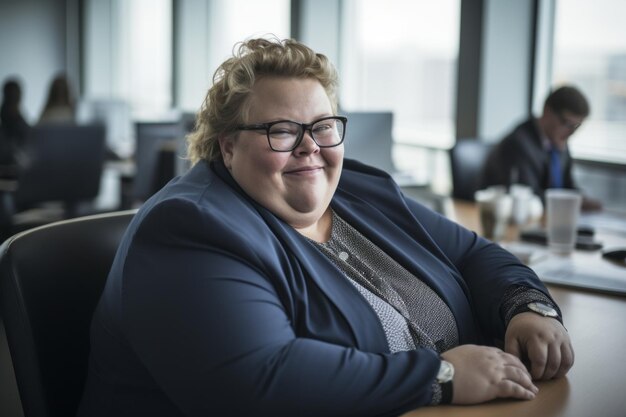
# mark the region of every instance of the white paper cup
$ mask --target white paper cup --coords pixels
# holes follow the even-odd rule
[[[533,194],[532,188],[528,186],[520,184],[512,184],[510,187],[510,194],[513,199],[513,204],[511,220],[513,224],[520,226],[524,225],[529,221],[531,212],[530,211]]]
[[[496,241],[502,239],[505,233],[508,222],[510,218],[512,205],[512,200],[510,196],[495,189],[487,189],[485,190],[480,190],[475,193],[475,200],[478,205],[482,230],[482,234],[485,238]]]
[[[582,198],[579,192],[575,190],[561,189],[548,189],[546,192],[546,217],[547,237],[549,249],[553,252],[564,255],[570,254],[574,250],[577,234],[577,227],[580,211]]]

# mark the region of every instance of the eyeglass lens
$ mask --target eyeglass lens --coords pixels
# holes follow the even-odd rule
[[[581,123],[569,120],[568,119],[568,118],[562,115],[558,115],[561,122],[561,124],[570,130],[576,130],[579,126],[580,128]]]
[[[305,132],[302,125],[294,122],[281,122],[273,125],[269,128],[268,134],[271,146],[275,150],[283,151],[292,150]],[[344,125],[342,121],[334,118],[327,118],[319,121],[312,125],[309,130],[315,142],[321,147],[330,147],[338,145],[343,140],[343,135]]]

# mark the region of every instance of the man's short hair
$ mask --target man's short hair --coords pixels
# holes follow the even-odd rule
[[[544,105],[559,114],[560,114],[566,111],[570,112],[577,116],[586,117],[589,115],[590,111],[589,103],[582,93],[576,88],[572,86],[564,86],[552,91],[547,98]]]

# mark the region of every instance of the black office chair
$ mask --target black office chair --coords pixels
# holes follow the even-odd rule
[[[99,192],[105,152],[105,127],[100,125],[49,124],[32,128],[26,142],[26,153],[27,163],[20,173],[18,187],[15,193],[15,201],[17,209],[28,208],[43,202],[59,201],[65,204],[69,217],[73,216],[76,204],[94,199]]]
[[[475,138],[458,139],[456,143],[449,151],[450,163],[452,178],[452,197],[464,200],[474,201],[474,193],[481,188],[482,176],[483,168],[492,145]]]
[[[74,416],[82,394],[88,363],[90,321],[102,290],[120,240],[135,211],[123,211],[56,222],[23,232],[10,238],[0,246],[0,305],[22,405],[26,417]]]
[[[19,172],[14,190],[2,193],[2,203],[0,207],[0,241],[18,232],[57,220],[70,218],[94,212],[92,203],[99,194],[105,151],[105,127],[100,125],[48,124],[31,128],[21,152]]]

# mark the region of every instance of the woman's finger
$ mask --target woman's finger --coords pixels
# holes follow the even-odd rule
[[[534,393],[538,392],[538,389],[533,383],[530,375],[525,368],[521,368],[514,366],[505,366],[504,372],[503,379],[512,381],[520,385],[526,389],[531,391]]]
[[[513,381],[506,379],[500,382],[497,386],[497,397],[502,398],[516,398],[520,399],[529,400],[535,398],[536,393]]]
[[[574,357],[575,357],[573,349],[571,343],[563,343],[561,346],[561,364],[559,369],[555,375],[555,378],[559,378],[565,376],[574,363]]]
[[[528,358],[530,362],[530,372],[533,379],[541,379],[544,374],[547,361],[548,351],[547,353],[548,348],[546,343],[539,342],[535,341],[536,342],[529,342],[527,346],[527,350]]]
[[[554,377],[561,368],[561,347],[562,343],[553,342],[547,345],[547,357],[546,364],[542,378],[542,379],[546,380],[554,378]]]

